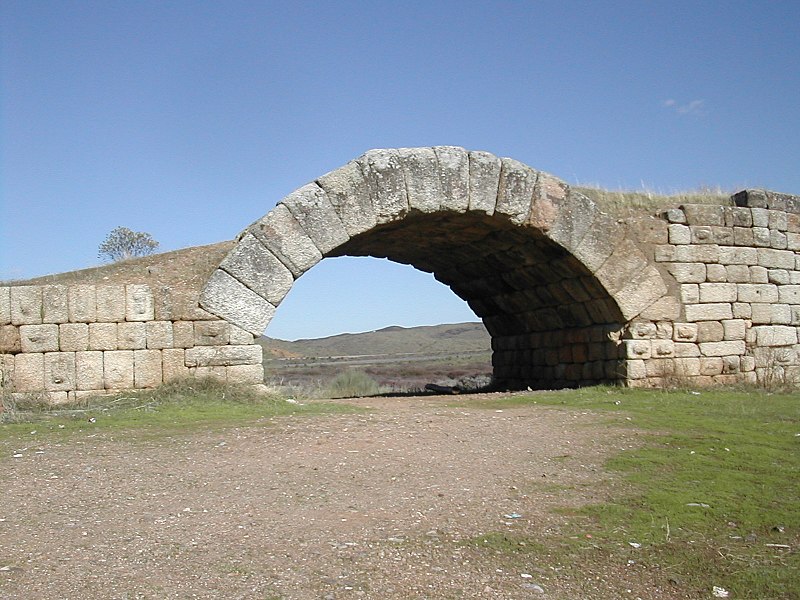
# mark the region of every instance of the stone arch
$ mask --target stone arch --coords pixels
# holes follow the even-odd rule
[[[434,147],[373,150],[289,194],[272,211],[243,230],[235,246],[210,277],[200,296],[201,307],[258,336],[263,332],[295,280],[325,257],[350,255],[383,257],[429,272],[467,302],[492,336],[494,374],[498,387],[564,387],[625,378],[618,342],[621,329],[669,292],[664,278],[625,226],[561,180],[511,159],[456,147]]]

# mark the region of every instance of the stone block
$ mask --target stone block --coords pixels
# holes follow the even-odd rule
[[[792,316],[791,305],[785,304],[770,304],[771,314],[771,318],[770,322],[773,324],[783,324],[787,325],[792,323]]]
[[[725,266],[726,272],[726,278],[728,282],[741,283],[750,283],[750,269],[748,265],[729,265]]]
[[[97,322],[121,322],[125,321],[126,315],[126,291],[124,285],[97,285],[96,290]]]
[[[173,347],[178,348],[188,348],[194,346],[194,323],[190,321],[178,321],[173,323]],[[252,339],[253,335],[246,332]]]
[[[220,267],[257,294],[264,298],[276,308],[291,288],[294,282],[294,278],[290,270],[270,251],[266,248],[252,235],[247,232],[221,263]]]
[[[59,324],[69,322],[68,297],[68,288],[63,285],[47,285],[42,288],[43,300],[43,322]]]
[[[797,252],[800,251],[800,233],[787,233],[787,249]]]
[[[722,323],[718,321],[704,321],[697,324],[698,327],[697,332],[697,341],[702,343],[705,342],[714,342],[723,341],[724,337],[724,329]]]
[[[753,329],[756,335],[756,344],[761,347],[784,346],[794,345],[798,343],[797,328],[791,326],[775,325],[773,326],[754,326]]]
[[[0,325],[0,355],[7,354],[16,354],[22,351],[21,346],[21,340],[19,327],[12,325]]]
[[[188,378],[191,374],[189,369],[185,364],[185,350],[182,348],[176,348],[172,349],[164,349],[162,352],[162,369],[164,382],[179,381]]]
[[[442,194],[438,174],[438,163],[434,149],[429,147],[420,147],[416,148],[399,148],[398,153],[405,180],[409,209],[425,213],[433,213],[440,209],[441,198]]]
[[[408,201],[403,170],[400,161],[399,153],[393,149],[378,149],[368,151],[357,160],[360,165],[366,179],[375,212],[377,224],[383,224],[402,218],[408,211]]]
[[[686,216],[683,210],[678,208],[670,208],[663,213],[663,217],[670,223],[686,224]]]
[[[692,357],[686,357],[682,358],[676,358],[674,361],[674,375],[680,378],[685,377],[695,377],[700,375],[700,359]]]
[[[104,366],[103,357],[104,353],[100,351],[80,351],[75,354],[76,380],[76,386],[77,390],[99,390],[104,389]]]
[[[13,355],[0,353],[0,392],[9,391],[13,390],[15,357]],[[2,408],[2,400],[0,400],[0,408]]]
[[[441,209],[464,213],[469,207],[469,154],[464,148],[453,146],[438,146],[433,148],[436,156],[438,167],[438,174],[441,192]]]
[[[527,224],[541,231],[551,231],[551,235],[557,232],[560,240],[566,238],[570,248],[576,247],[591,225],[596,207],[592,201],[582,194],[570,194],[569,186],[561,180],[547,173],[539,172],[535,186]],[[655,234],[656,229],[644,222],[638,230],[643,236]]]
[[[88,349],[89,337],[89,325],[85,323],[63,323],[58,326],[59,330],[59,349],[63,352],[71,352],[84,351]]]
[[[744,372],[750,372],[755,370],[755,357],[751,356],[740,356],[740,370]]]
[[[253,364],[249,365],[234,365],[226,367],[226,383],[239,385],[252,384],[262,384],[264,381],[264,370],[262,364]]]
[[[788,217],[786,212],[779,210],[768,210],[768,226],[771,230],[775,230],[783,232],[788,230]]]
[[[44,353],[24,353],[18,354],[14,357],[14,372],[13,389],[17,392],[22,392],[39,391],[44,390],[45,383],[44,374]]]
[[[774,284],[781,286],[784,285],[789,285],[791,282],[791,278],[788,271],[784,269],[769,269],[768,272],[768,282]],[[780,295],[780,287],[779,289],[779,297]]]
[[[735,246],[754,246],[754,233],[752,228],[738,227],[733,227],[733,241]]]
[[[667,244],[657,245],[654,248],[654,257],[656,262],[670,262],[674,261],[675,251],[674,246]]]
[[[725,225],[729,227],[733,227],[752,228],[752,214],[750,209],[741,207],[725,207],[724,211],[725,215]]]
[[[624,287],[633,279],[637,277],[648,265],[647,259],[635,244],[629,240],[623,240],[599,269],[595,273],[596,277],[607,291],[613,295]]]
[[[665,358],[674,356],[674,343],[670,340],[658,339],[651,342],[651,356],[655,358]]]
[[[319,178],[316,183],[323,189],[329,201],[351,237],[370,230],[377,224],[375,212],[370,194],[369,186],[359,163],[355,161],[351,161],[344,166]],[[318,252],[317,248],[311,243],[315,252],[307,255],[307,259]],[[316,263],[311,263],[302,270],[306,270]],[[294,273],[296,278],[301,273]],[[287,264],[290,269],[294,271],[291,266]]]
[[[656,337],[657,329],[656,324],[651,322],[632,322],[629,328],[629,334],[632,339],[653,339]]]
[[[693,342],[697,340],[699,327],[697,323],[675,323],[673,329],[673,337],[674,341],[683,342]]]
[[[733,283],[699,283],[700,303],[733,302],[737,300],[737,285]]]
[[[624,320],[629,320],[641,314],[649,307],[667,294],[668,290],[660,273],[654,266],[648,265],[645,269],[630,279],[618,293],[613,294]],[[587,322],[585,326],[591,324]]]
[[[12,286],[9,292],[9,299],[11,318],[11,323],[15,325],[29,325],[42,324],[43,312],[43,301],[42,288],[39,286]]]
[[[234,325],[229,325],[229,343],[232,345],[246,345],[254,343],[254,336],[250,333]]]
[[[128,350],[117,350],[103,352],[104,386],[107,389],[121,390],[134,388],[134,351]]]
[[[738,292],[738,301],[750,303],[770,303],[778,301],[778,290],[776,285],[772,284],[737,284]]]
[[[126,294],[126,307],[125,320],[135,322],[149,321],[154,320],[155,316],[153,295],[149,286],[141,284],[129,284],[125,286]]]
[[[770,242],[769,246],[774,249],[787,249],[788,245],[788,239],[785,233],[778,231],[770,230]]]
[[[223,366],[209,366],[207,367],[191,367],[190,372],[192,376],[198,379],[205,380],[217,381],[224,384],[227,380],[227,368]]]
[[[487,152],[471,151],[469,155],[469,211],[485,212],[488,216],[494,214],[498,193],[501,168],[501,162],[499,158]]]
[[[158,350],[133,350],[134,358],[134,388],[155,388],[163,382],[162,367],[162,353]]]
[[[742,264],[753,265],[758,263],[758,254],[757,249],[748,247],[728,246],[719,247],[719,263],[726,265]]]
[[[194,328],[194,346],[223,346],[230,343],[230,325],[224,321],[210,321],[208,322],[196,322]]]
[[[695,283],[691,284],[684,284],[680,286],[680,293],[683,304],[697,304],[700,302],[699,289],[699,285]]]
[[[70,391],[76,389],[76,373],[75,352],[51,352],[44,355],[45,380],[45,389],[49,391]]]
[[[668,230],[668,239],[670,244],[675,245],[683,245],[692,243],[692,235],[691,230],[688,226],[680,224],[670,224]]]
[[[315,182],[306,185],[291,193],[280,202],[288,209],[323,256],[348,241],[350,237],[344,225],[323,190]],[[379,197],[373,197],[373,202],[383,200]]]
[[[172,322],[168,321],[150,321],[146,323],[147,349],[158,349],[171,348],[174,346],[173,337],[173,329]]]
[[[754,324],[768,324],[772,323],[772,305],[768,304],[759,304],[750,304],[751,310],[750,318]]]
[[[756,247],[770,247],[771,241],[770,230],[767,228],[755,227],[751,229],[753,240],[752,245]]]
[[[664,296],[657,300],[643,311],[639,313],[639,317],[643,319],[656,320],[675,320],[680,317],[682,306],[679,299],[672,296]]]
[[[6,325],[11,324],[11,301],[10,288],[6,286],[0,286],[0,325]]]
[[[734,340],[744,340],[747,326],[746,320],[740,319],[734,319],[732,320],[726,320],[722,321],[723,331],[724,329],[724,335],[723,339],[727,341]]]
[[[646,360],[637,360],[633,359],[625,361],[625,373],[627,378],[634,380],[643,379],[647,377],[646,364]]]
[[[706,265],[702,263],[674,263],[668,266],[668,270],[679,283],[698,283],[706,281]]]
[[[117,324],[117,349],[124,350],[134,350],[145,349],[147,346],[147,324],[144,322],[122,322]]]
[[[301,275],[322,260],[322,254],[312,240],[286,206],[280,204],[263,218],[255,223],[249,228],[249,232],[255,237],[268,249],[288,268],[295,278]],[[365,221],[353,216],[344,224],[355,230],[362,228],[364,232],[375,226],[375,216],[370,199],[369,208],[364,217]],[[370,222],[372,226],[367,227]]]
[[[189,367],[226,366],[252,364],[261,364],[262,358],[262,350],[260,345],[250,345],[246,346],[197,346],[185,351],[185,364]]]
[[[741,355],[745,353],[745,340],[736,340],[734,341],[702,342],[699,343],[700,351],[703,356],[716,356]]]
[[[791,304],[800,304],[800,285],[782,285],[778,287],[778,301],[782,303]]]
[[[708,226],[690,226],[690,243],[697,244],[709,244],[716,243],[712,227]]]
[[[750,276],[750,283],[759,284],[764,284],[768,283],[768,269],[760,266],[749,266]]]
[[[201,294],[200,303],[203,308],[224,319],[257,336],[261,336],[275,313],[275,308],[264,299],[224,271],[217,269],[211,276]]]
[[[675,342],[673,347],[674,349],[675,356],[683,358],[690,357],[696,357],[700,356],[700,352],[699,347],[696,343],[686,342]]]
[[[94,285],[74,285],[68,287],[68,299],[69,321],[72,322],[92,323],[96,321],[96,290]]]
[[[108,350],[115,350],[118,348],[117,343],[117,323],[89,323],[89,342],[88,349],[97,351]]]
[[[520,162],[510,158],[501,158],[501,169],[495,213],[507,215],[513,224],[521,225],[527,221],[530,213],[534,190],[538,176],[538,172]]]
[[[769,228],[769,214],[766,208],[751,208],[753,227],[758,227]]]
[[[707,245],[692,245],[676,246],[675,251],[675,260],[678,262],[684,262],[691,263],[695,262],[710,263],[715,263],[720,262],[720,247],[714,244]]]
[[[681,207],[685,213],[687,221],[689,225],[706,225],[723,226],[725,223],[725,208],[721,205],[710,205],[695,204],[691,205],[686,205]]]
[[[596,272],[606,261],[625,237],[625,230],[614,217],[603,213],[596,213],[592,228],[588,231],[576,248],[572,248],[573,255],[584,264],[589,271]]]
[[[706,267],[706,281],[713,283],[722,283],[727,282],[727,271],[725,266],[718,264],[708,264]]]
[[[721,357],[702,357],[699,359],[700,363],[700,371],[701,375],[708,376],[718,375],[722,373],[723,365]]]
[[[649,341],[645,340],[623,340],[622,345],[622,356],[631,359],[649,359],[651,356],[651,345]]]
[[[21,325],[19,328],[21,352],[26,353],[49,352],[57,352],[59,349],[59,326],[56,324],[42,324],[38,325]]]
[[[734,245],[734,235],[732,227],[721,227],[713,226],[711,229],[713,242],[721,246],[728,245]]]
[[[731,304],[727,303],[710,303],[706,304],[691,304],[685,306],[686,321],[691,322],[728,319],[732,318],[732,313]]]
[[[793,270],[795,267],[795,256],[794,252],[787,250],[778,250],[770,248],[757,248],[758,260],[757,264],[768,269],[786,269]]]

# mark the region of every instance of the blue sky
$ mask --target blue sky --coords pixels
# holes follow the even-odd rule
[[[0,5],[0,85],[0,279],[25,278],[97,265],[97,246],[116,225],[151,233],[165,251],[230,239],[293,190],[374,147],[458,145],[509,156],[574,183],[669,192],[708,185],[730,190],[755,186],[800,194],[800,2],[787,2],[383,2],[169,2],[4,0]],[[463,302],[428,275],[384,261],[346,258],[325,260],[298,280],[266,333],[289,339],[379,328],[476,319]]]

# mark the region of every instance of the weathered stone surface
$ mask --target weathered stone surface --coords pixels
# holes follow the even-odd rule
[[[98,285],[96,288],[96,319],[100,322],[121,322],[126,320],[126,293],[124,285]]]
[[[570,190],[568,184],[548,173],[538,172],[530,208],[530,213],[527,220],[527,224],[543,232],[549,233],[560,216],[563,225],[564,220],[570,219],[566,214],[562,216],[562,212],[572,212],[564,208],[565,203]]]
[[[499,158],[487,152],[471,151],[469,155],[469,210],[483,212],[490,216],[494,214],[496,205],[502,164]]]
[[[260,336],[274,315],[275,307],[237,280],[219,268],[210,278],[201,294],[200,303],[203,308],[255,335]]]
[[[722,323],[718,321],[705,321],[697,324],[697,342],[710,342],[723,341],[724,337],[724,329]]]
[[[10,288],[6,286],[0,286],[0,325],[4,325],[11,324],[11,299]]]
[[[12,325],[0,325],[0,355],[6,354],[15,354],[21,352],[21,341],[19,327]]]
[[[731,304],[726,303],[711,303],[707,304],[695,304],[685,306],[686,320],[690,322],[713,320],[731,319],[733,317]]]
[[[291,193],[280,202],[288,209],[321,253],[324,255],[348,241],[350,237],[343,224],[323,190],[316,183],[306,185]]]
[[[688,226],[679,224],[670,224],[668,231],[668,240],[670,244],[677,245],[690,244],[692,241],[691,231]]]
[[[571,251],[577,248],[587,234],[592,228],[595,218],[600,212],[594,202],[584,195],[573,190],[569,190],[569,198],[562,206],[555,216],[555,220],[549,226],[549,238]]]
[[[633,319],[667,293],[667,288],[658,270],[652,266],[648,266],[629,280],[619,292],[613,295],[625,320]]]
[[[11,321],[14,325],[42,324],[43,306],[42,288],[39,286],[16,286],[10,288],[9,297]]]
[[[59,349],[59,326],[55,324],[42,324],[38,325],[21,325],[19,329],[21,349],[23,353],[52,352],[57,352]]]
[[[80,351],[75,353],[76,383],[77,390],[100,390],[104,389],[104,373],[103,352],[99,351]]]
[[[89,336],[88,329],[88,324],[84,323],[64,323],[58,326],[59,348],[62,352],[71,352],[84,351],[88,349]]]
[[[25,353],[15,355],[13,389],[18,392],[40,391],[45,389],[44,364],[44,353]]]
[[[133,350],[134,358],[134,388],[155,388],[163,382],[162,359],[162,353],[158,350],[146,350]]]
[[[441,192],[441,200],[440,205],[442,210],[453,211],[462,213],[469,209],[469,182],[470,178],[469,161],[469,155],[464,148],[452,146],[438,146],[433,148],[437,159],[439,184]]]
[[[92,323],[96,321],[96,290],[94,285],[77,285],[68,287],[68,299],[69,321],[73,322]]]
[[[118,348],[117,343],[117,323],[89,323],[89,350],[115,350]]]
[[[351,237],[372,229],[378,223],[370,195],[369,186],[359,163],[355,161],[351,161],[344,166],[319,178],[316,182],[325,192],[328,199]]]
[[[43,300],[43,323],[54,323],[59,324],[69,322],[68,299],[67,287],[62,285],[49,285],[42,288]]]
[[[757,265],[770,269],[774,268],[783,269],[795,269],[795,256],[794,252],[787,250],[779,250],[768,248],[758,248],[757,252],[758,258]]]
[[[128,321],[149,321],[155,319],[154,308],[154,301],[152,292],[149,286],[137,284],[129,284],[125,286],[126,292],[126,308],[125,319]]]
[[[668,266],[668,270],[679,283],[697,283],[706,281],[706,265],[703,263],[676,263]]]
[[[188,321],[178,321],[173,323],[173,344],[175,348],[189,348],[194,346],[194,322]],[[247,333],[251,336],[252,340],[252,334]]]
[[[294,278],[290,270],[271,252],[252,235],[248,233],[244,235],[236,246],[221,263],[220,267],[241,282],[250,289],[263,297],[271,304],[277,307],[291,288],[294,282]]]
[[[261,346],[257,345],[239,346],[198,346],[186,350],[185,357],[186,366],[191,367],[224,366],[251,364],[261,364],[262,356]]]
[[[194,329],[194,342],[193,346],[222,346],[230,343],[230,324],[224,321],[207,322],[196,323]]]
[[[745,350],[745,344],[744,340],[738,340],[736,341],[702,342],[699,343],[700,351],[703,356],[717,356],[740,355],[744,354]]]
[[[700,302],[704,303],[725,302],[732,302],[737,301],[737,288],[736,284],[728,283],[699,283]]]
[[[624,228],[617,223],[616,219],[602,212],[595,215],[591,229],[586,234],[576,248],[573,249],[573,255],[593,273],[597,271],[614,251],[617,246],[626,238]]]
[[[264,370],[262,364],[249,364],[247,365],[234,365],[226,367],[226,379],[227,383],[240,385],[251,384],[262,384],[264,381]]]
[[[518,161],[508,158],[501,158],[501,169],[495,214],[507,215],[514,224],[521,225],[529,219],[534,190],[539,173]]]
[[[45,367],[45,389],[49,391],[68,391],[76,389],[76,374],[75,353],[71,352],[53,352],[45,354],[44,369]]]
[[[367,182],[377,224],[387,223],[403,217],[408,213],[409,206],[403,171],[398,151],[391,149],[378,149],[369,151],[358,159]]]
[[[229,343],[233,345],[246,345],[254,343],[254,336],[250,333],[234,325],[230,325],[229,330]]]
[[[295,279],[322,260],[322,254],[312,240],[286,206],[279,204],[269,213],[250,227],[248,231],[254,236],[282,262],[292,273]],[[357,229],[361,227],[360,222],[349,222],[351,227]]]
[[[146,345],[147,349],[157,349],[172,348],[174,344],[172,323],[169,321],[150,321],[146,323]]]
[[[168,382],[184,380],[191,376],[191,372],[185,364],[185,350],[182,348],[176,348],[172,349],[166,349],[162,350],[162,375],[164,383]]]
[[[14,377],[15,359],[13,355],[0,353],[0,392],[13,389]]]
[[[125,322],[117,324],[117,348],[121,350],[134,350],[145,349],[147,346],[147,329],[149,322]]]
[[[793,345],[798,343],[797,327],[776,325],[774,326],[757,326],[753,327],[756,337],[756,341],[757,345],[762,347],[783,346]]]
[[[128,350],[117,350],[103,352],[104,382],[104,387],[108,389],[130,389],[134,388],[134,351]]]
[[[433,148],[400,148],[398,152],[405,179],[409,208],[423,213],[431,213],[440,210],[442,194],[440,184],[436,154]]]
[[[770,284],[738,284],[738,301],[749,303],[769,303],[778,301],[778,291],[777,286]]]

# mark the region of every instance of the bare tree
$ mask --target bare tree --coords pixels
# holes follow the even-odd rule
[[[105,260],[115,262],[135,257],[144,256],[154,253],[157,248],[159,243],[152,238],[151,234],[143,232],[136,232],[124,227],[117,227],[109,233],[103,242],[99,245],[98,258]]]

